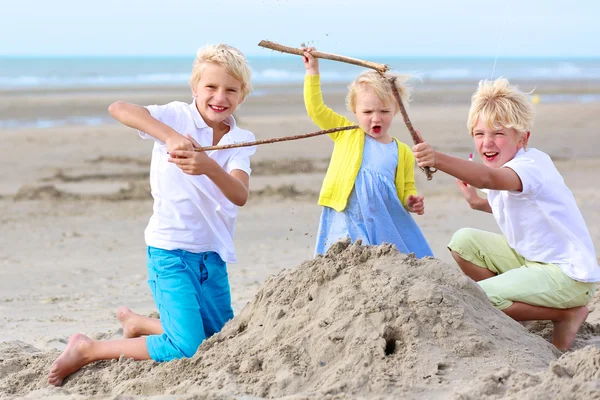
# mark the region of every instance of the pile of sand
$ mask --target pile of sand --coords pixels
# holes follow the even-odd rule
[[[204,397],[246,395],[261,397],[313,398],[396,398],[400,397],[423,398],[492,398],[518,392],[518,398],[527,398],[542,386],[546,391],[562,382],[571,389],[581,381],[588,381],[589,391],[598,394],[598,349],[592,359],[585,356],[586,349],[564,356],[557,365],[553,363],[559,354],[553,346],[492,307],[479,287],[454,267],[432,258],[418,260],[400,253],[391,245],[365,247],[345,241],[336,243],[327,254],[269,278],[252,301],[220,333],[205,341],[193,358],[159,364],[151,361],[139,362],[125,359],[95,363],[70,377],[61,389],[47,389],[45,374],[58,353],[22,354],[9,356],[0,361],[0,394],[21,396],[35,391],[39,396],[60,395],[168,395]]]
[[[525,371],[519,371],[512,368],[506,368],[481,376],[467,388],[458,390],[454,398],[458,400],[503,399],[595,399],[600,398],[600,349],[594,346],[589,346],[580,350],[563,355],[557,362],[552,362],[546,372],[535,374]]]

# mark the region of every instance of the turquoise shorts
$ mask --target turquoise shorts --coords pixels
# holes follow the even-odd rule
[[[193,253],[182,250],[165,250],[148,246],[148,282],[158,309],[163,330],[162,335],[149,335],[146,340],[147,348],[151,358],[156,361],[164,361],[193,356],[204,339],[220,331],[226,322],[233,317],[229,282],[225,263],[216,252]]]
[[[503,310],[511,306],[515,302],[520,302],[532,305],[563,309],[586,305],[591,299],[596,289],[596,283],[576,281],[565,274],[557,265],[532,261],[522,257],[511,248],[503,235],[470,228],[463,228],[456,232],[447,247],[465,260],[493,272],[498,275],[478,282],[494,306],[499,310]]]

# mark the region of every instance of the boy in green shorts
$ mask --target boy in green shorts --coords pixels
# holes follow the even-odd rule
[[[596,290],[596,282],[600,281],[600,270],[590,235],[574,197],[548,155],[536,149],[527,149],[534,113],[526,95],[501,77],[494,81],[482,81],[473,97],[467,125],[483,163],[473,163],[433,150],[428,143],[417,144],[412,148],[419,167],[434,167],[457,178],[457,184],[472,209],[493,213],[503,235],[466,228],[455,233],[448,247],[463,272],[479,283],[494,306],[517,321],[538,320],[552,320],[554,325],[552,343],[563,352],[572,346],[576,334],[588,313],[587,305]],[[487,192],[487,198],[478,197],[475,187]]]

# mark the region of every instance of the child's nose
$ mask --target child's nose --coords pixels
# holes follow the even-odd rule
[[[219,90],[217,91],[216,92],[214,96],[217,101],[222,101],[226,99],[226,92],[223,90]]]

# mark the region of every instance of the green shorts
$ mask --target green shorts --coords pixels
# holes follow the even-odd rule
[[[454,234],[448,247],[462,258],[480,267],[485,268],[498,275],[478,282],[496,309],[503,310],[511,306],[515,301],[538,306],[563,309],[586,305],[592,298],[596,289],[596,283],[576,281],[565,274],[557,265],[526,260],[512,249],[503,235],[469,228],[462,228]]]

